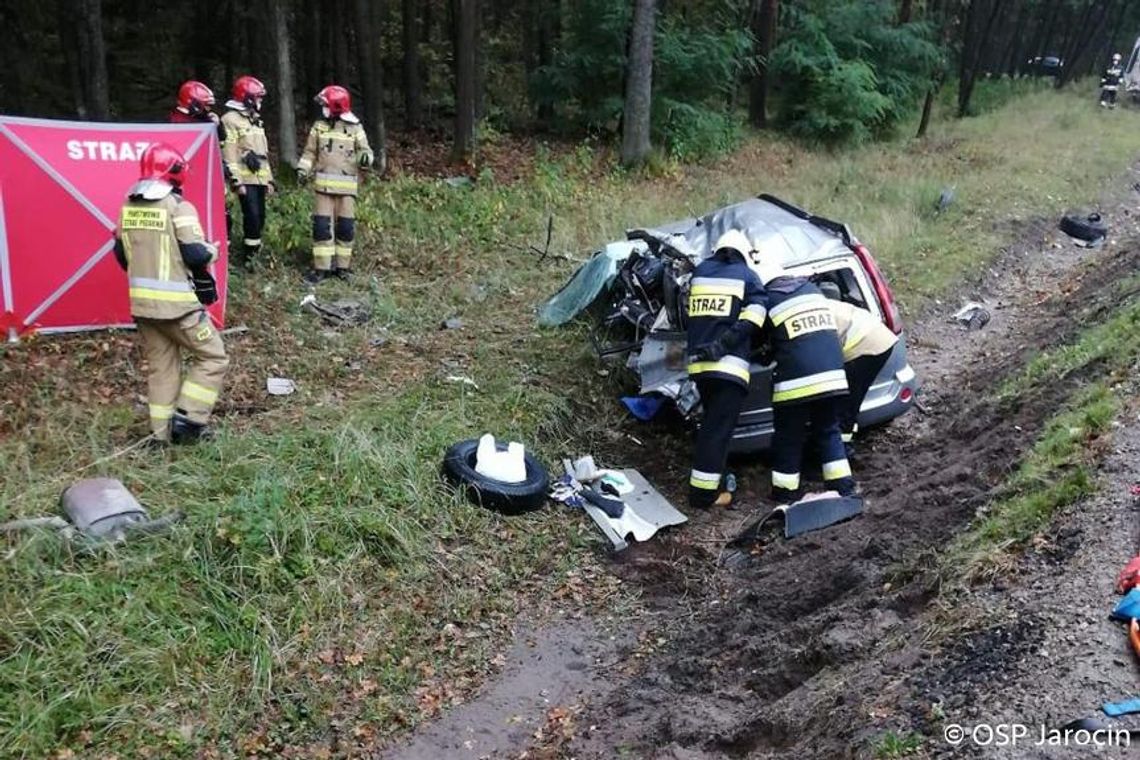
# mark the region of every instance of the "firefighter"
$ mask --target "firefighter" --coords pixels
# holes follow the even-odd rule
[[[192,443],[208,435],[207,421],[218,395],[228,363],[224,345],[203,307],[217,300],[216,285],[207,267],[217,258],[217,246],[205,240],[196,209],[180,195],[190,167],[178,150],[160,142],[145,149],[140,162],[140,180],[130,188],[119,218],[114,249],[117,260],[128,275],[130,304],[148,365],[148,407],[153,438],[159,442]],[[182,353],[189,355],[190,367],[185,379],[181,379]]]
[[[220,119],[212,109],[215,104],[215,97],[211,89],[201,82],[191,80],[183,83],[179,88],[176,105],[171,111],[169,120],[173,123],[196,123],[211,122],[219,125]]]
[[[220,121],[226,132],[223,147],[224,160],[229,172],[231,189],[238,195],[243,217],[243,246],[241,252],[241,261],[247,270],[253,266],[261,249],[265,216],[266,196],[275,192],[275,185],[268,157],[268,143],[260,113],[266,89],[259,80],[251,76],[241,76],[234,82],[231,100],[226,103],[226,112]]]
[[[297,165],[298,176],[302,182],[314,179],[315,203],[313,218],[313,267],[305,277],[307,283],[316,284],[333,274],[347,280],[351,274],[353,242],[355,237],[355,202],[358,189],[358,170],[372,166],[374,156],[359,118],[352,113],[350,95],[344,87],[332,85],[321,90],[315,99],[322,116],[311,128],[302,156]]]
[[[765,321],[764,288],[747,261],[753,248],[745,235],[737,230],[730,230],[718,238],[713,255],[697,266],[692,278],[687,310],[688,372],[697,385],[704,413],[695,443],[690,481],[689,501],[692,507],[729,506],[733,497],[723,486],[728,450],[741,408],[750,388],[750,360],[754,338],[758,336]]]
[[[213,123],[217,127],[219,147],[224,146],[226,133],[219,117],[212,109],[216,102],[214,94],[211,89],[201,82],[191,80],[183,83],[179,89],[176,106],[171,111],[169,121],[173,123]],[[223,173],[226,184],[230,185],[230,169],[223,156]],[[232,231],[232,217],[227,204],[226,213],[226,225],[227,235]]]
[[[842,350],[849,392],[846,402],[840,405],[839,416],[841,436],[849,455],[854,435],[858,430],[857,418],[864,399],[871,386],[886,363],[899,339],[897,335],[870,312],[842,300],[838,286],[831,282],[819,282],[819,288],[829,300],[828,304],[831,309]]]
[[[1101,80],[1101,89],[1100,107],[1116,108],[1118,88],[1123,77],[1122,58],[1121,54],[1117,53],[1112,56],[1112,62],[1109,68],[1105,70]]]
[[[791,504],[801,496],[801,467],[805,445],[811,437],[821,457],[824,481],[827,487],[845,495],[855,494],[856,486],[841,437],[839,421],[840,405],[848,391],[842,351],[833,315],[827,300],[816,285],[804,277],[787,275],[779,264],[761,254],[754,259],[754,269],[766,291],[765,304],[775,364],[772,391],[774,430],[772,445],[772,499],[781,504]]]

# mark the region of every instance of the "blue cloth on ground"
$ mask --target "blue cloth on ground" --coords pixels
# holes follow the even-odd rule
[[[629,396],[620,398],[623,404],[633,416],[642,421],[651,421],[659,412],[667,400],[661,395],[645,395],[643,396]]]
[[[1133,588],[1116,605],[1111,614],[1111,618],[1118,621],[1127,622],[1134,618],[1140,619],[1140,588]]]
[[[1106,703],[1101,707],[1107,716],[1116,717],[1136,713],[1140,713],[1140,698],[1135,698],[1124,701],[1115,703]]]

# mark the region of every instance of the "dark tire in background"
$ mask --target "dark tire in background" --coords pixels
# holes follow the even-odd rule
[[[1070,236],[1081,240],[1090,241],[1096,240],[1107,236],[1108,230],[1107,225],[1102,222],[1099,214],[1094,213],[1086,216],[1067,215],[1061,218],[1060,229]]]
[[[507,483],[487,478],[477,472],[475,468],[478,439],[472,439],[453,444],[447,451],[443,460],[442,471],[444,478],[458,489],[462,490],[469,501],[488,509],[509,515],[520,514],[538,509],[545,504],[549,487],[548,471],[528,452],[524,452],[526,479],[519,483]],[[498,451],[507,451],[507,445],[497,444]]]

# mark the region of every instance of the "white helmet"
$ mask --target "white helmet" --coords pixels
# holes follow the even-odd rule
[[[1113,63],[1120,63],[1122,59],[1122,55],[1119,53],[1115,53],[1112,57]]]
[[[714,248],[714,254],[718,253],[722,250],[727,249],[736,251],[742,256],[748,259],[750,253],[754,248],[744,233],[736,229],[732,229],[722,234],[717,241]]]
[[[765,286],[774,280],[786,274],[782,266],[771,255],[763,255],[755,254],[748,257],[749,266]]]

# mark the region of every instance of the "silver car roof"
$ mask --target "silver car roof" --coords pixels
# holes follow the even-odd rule
[[[733,229],[741,230],[762,254],[777,256],[781,265],[785,268],[848,253],[848,249],[837,236],[765,200],[754,198],[713,211],[698,219],[690,219],[639,230],[631,230],[628,236],[648,236],[659,240],[699,262],[713,254],[712,247],[722,234]]]

